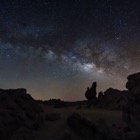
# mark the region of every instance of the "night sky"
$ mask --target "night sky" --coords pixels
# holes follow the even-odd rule
[[[85,93],[87,87],[91,85],[94,80],[98,82],[97,91],[105,91],[108,87],[116,88],[121,90],[125,89],[126,77],[130,74],[140,71],[140,4],[139,0],[8,0],[1,0],[0,5],[0,88],[18,88],[20,87],[27,88],[28,92],[36,99],[41,99],[46,100],[52,98],[60,98],[63,100],[81,100],[85,99],[84,93]]]

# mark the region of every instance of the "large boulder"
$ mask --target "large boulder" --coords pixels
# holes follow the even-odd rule
[[[6,90],[0,89],[0,139],[5,140],[9,140],[12,135],[19,129],[23,127],[26,128],[30,129],[35,130],[39,128],[43,121],[41,114],[42,110],[40,107],[32,97],[28,94],[27,95],[26,89],[10,89]]]
[[[128,89],[128,100],[125,107],[123,111],[123,118],[132,129],[137,132],[140,133],[140,72],[138,73],[133,74],[127,77],[128,81],[126,84],[126,88]]]
[[[74,133],[85,139],[91,140],[92,139],[100,140],[104,140],[106,139],[104,135],[99,132],[94,124],[87,119],[82,117],[81,116],[81,115],[77,113],[73,113],[72,115],[68,117],[67,122],[68,125]]]

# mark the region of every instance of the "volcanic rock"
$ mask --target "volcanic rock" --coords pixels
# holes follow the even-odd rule
[[[0,139],[3,140],[9,140],[15,132],[19,129],[23,127],[28,128],[34,130],[38,129],[41,125],[43,121],[41,114],[42,110],[38,104],[36,102],[30,95],[26,93],[26,89],[10,89],[6,90],[0,89]]]
[[[92,86],[90,88],[88,87],[85,93],[85,97],[86,97],[88,101],[87,100],[88,105],[87,108],[90,108],[93,104],[94,106],[94,104],[96,101],[96,92],[97,82],[93,82]]]
[[[127,91],[121,91],[116,89],[111,88],[107,89],[104,93],[101,92],[100,91],[96,102],[96,106],[99,107],[109,109],[122,109],[126,101],[126,99],[125,99],[127,95]]]
[[[99,132],[93,123],[88,120],[88,119],[81,117],[81,115],[77,113],[73,113],[72,115],[68,117],[67,122],[68,126],[72,129],[71,130],[83,138],[86,139],[90,140],[90,139],[105,140],[105,136],[104,138],[103,135],[100,133]]]
[[[92,99],[96,98],[96,89],[97,83],[95,82],[94,81],[90,89],[88,86],[86,93],[85,94],[85,95],[88,100],[92,100]]]
[[[130,128],[131,128],[135,131],[139,133],[140,133],[140,72],[138,73],[133,74],[127,77],[128,81],[126,84],[126,88],[128,89],[128,100],[123,111],[123,119],[126,121]]]

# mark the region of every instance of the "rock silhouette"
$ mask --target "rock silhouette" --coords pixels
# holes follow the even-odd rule
[[[140,72],[138,73],[133,74],[127,77],[128,81],[126,84],[126,88],[128,89],[128,100],[123,111],[123,119],[126,121],[130,128],[138,133],[140,133]]]
[[[85,96],[88,100],[88,107],[89,107],[94,103],[94,99],[96,99],[96,91],[97,83],[95,82],[94,81],[90,89],[88,86],[86,93],[85,92]]]
[[[86,93],[85,94],[85,95],[88,100],[88,107],[91,107],[89,106],[94,105],[94,107],[109,109],[113,109],[122,110],[124,106],[127,99],[126,99],[128,95],[128,91],[122,91],[115,89],[111,88],[107,89],[103,94],[103,92],[99,92],[98,95],[98,97],[96,97],[96,93],[97,95],[96,91],[97,83],[95,82],[94,81],[90,89],[88,86]]]
[[[27,95],[26,89],[10,89],[6,90],[0,89],[0,139],[3,140],[10,140],[10,138],[13,139],[12,137],[18,137],[17,135],[22,132],[22,133],[27,135],[26,132],[26,130],[30,130],[29,131],[38,129],[43,122],[43,120],[41,114],[42,110],[38,105],[34,99],[28,94]],[[22,131],[18,131],[18,130],[22,128]],[[15,132],[18,132],[18,134],[15,134]],[[25,133],[23,133],[24,131],[25,130]]]
[[[91,100],[95,98],[96,96],[96,89],[97,83],[95,82],[94,81],[90,89],[88,86],[86,93],[85,94],[85,95],[88,100]]]
[[[103,94],[103,92],[99,92],[99,95],[96,102],[96,107],[104,108],[109,109],[117,109],[119,110],[123,108],[125,104],[126,100],[127,99],[125,99],[127,95],[127,91],[121,91],[116,89],[111,88],[107,89]]]

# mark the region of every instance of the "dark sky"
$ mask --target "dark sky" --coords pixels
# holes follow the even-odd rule
[[[91,85],[93,81],[97,81],[98,85],[98,91],[103,91],[110,87],[116,88],[121,90],[125,89],[126,78],[129,74],[140,71],[140,4],[139,0],[30,0],[1,0],[0,5],[0,88],[14,88],[23,87],[27,88],[29,93],[36,99],[41,99],[45,100],[51,98],[60,98],[64,100],[81,100],[85,98],[84,95],[86,88]]]

